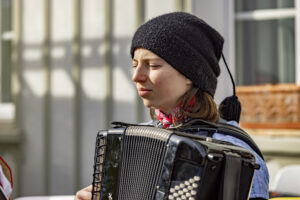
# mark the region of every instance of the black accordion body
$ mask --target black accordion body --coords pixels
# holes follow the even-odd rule
[[[207,137],[199,136],[185,132],[140,125],[132,126],[121,126],[104,131],[100,131],[97,135],[94,162],[94,169],[92,198],[104,200],[148,200],[179,199],[218,200],[223,199],[236,200],[244,200],[248,199],[253,177],[254,171],[258,166],[255,163],[255,156],[249,150],[224,142]]]

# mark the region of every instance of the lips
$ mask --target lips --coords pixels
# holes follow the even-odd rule
[[[139,96],[143,97],[147,97],[149,95],[151,95],[149,94],[153,91],[152,90],[144,88],[138,88],[138,92]]]

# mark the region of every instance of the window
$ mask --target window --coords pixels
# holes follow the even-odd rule
[[[238,85],[255,85],[269,83],[295,83],[295,19],[295,9],[294,0],[236,0],[235,3],[236,20],[235,24],[236,50],[236,79]]]

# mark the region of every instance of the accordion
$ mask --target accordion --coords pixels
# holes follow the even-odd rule
[[[191,200],[195,199],[202,200],[245,200],[249,198],[249,192],[251,188],[254,171],[260,166],[256,164],[255,155],[245,148],[236,146],[230,143],[217,140],[210,138],[175,130],[163,129],[155,127],[138,125],[130,125],[126,126],[121,126],[97,133],[94,161],[93,187],[92,192],[92,199],[111,200],[140,200],[187,199]]]

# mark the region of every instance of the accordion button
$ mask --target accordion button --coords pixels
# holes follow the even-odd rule
[[[183,192],[186,192],[184,193],[188,192],[188,189],[187,188],[183,188]]]
[[[173,189],[172,187],[170,190],[171,193],[174,193],[175,191],[174,187]]]
[[[196,181],[192,178],[190,179],[189,180],[190,183],[194,183]]]
[[[194,188],[192,186],[188,186],[188,190],[192,190]]]
[[[191,197],[190,196],[188,200],[195,200],[195,198]]]
[[[169,200],[173,200],[175,198],[171,195],[169,195],[168,198]]]
[[[185,184],[182,183],[181,185],[180,183],[180,187],[183,188],[185,187]]]
[[[196,191],[195,190],[191,190],[191,194],[194,195],[196,195]]]
[[[185,181],[185,185],[187,186],[190,185],[189,181]]]
[[[179,195],[183,195],[185,193],[181,190],[179,190],[178,193]]]
[[[178,193],[173,193],[173,194],[174,197],[178,197],[179,196]]]
[[[198,186],[198,184],[197,183],[193,183],[192,186],[193,188],[197,188]]]
[[[200,181],[200,177],[199,176],[195,176],[194,179],[196,181]]]
[[[186,200],[188,198],[184,195],[182,195],[181,198],[182,200]]]
[[[180,188],[177,184],[175,187],[175,190],[179,190]]]
[[[191,197],[192,196],[191,193],[186,193],[185,197],[186,196],[187,197]]]

